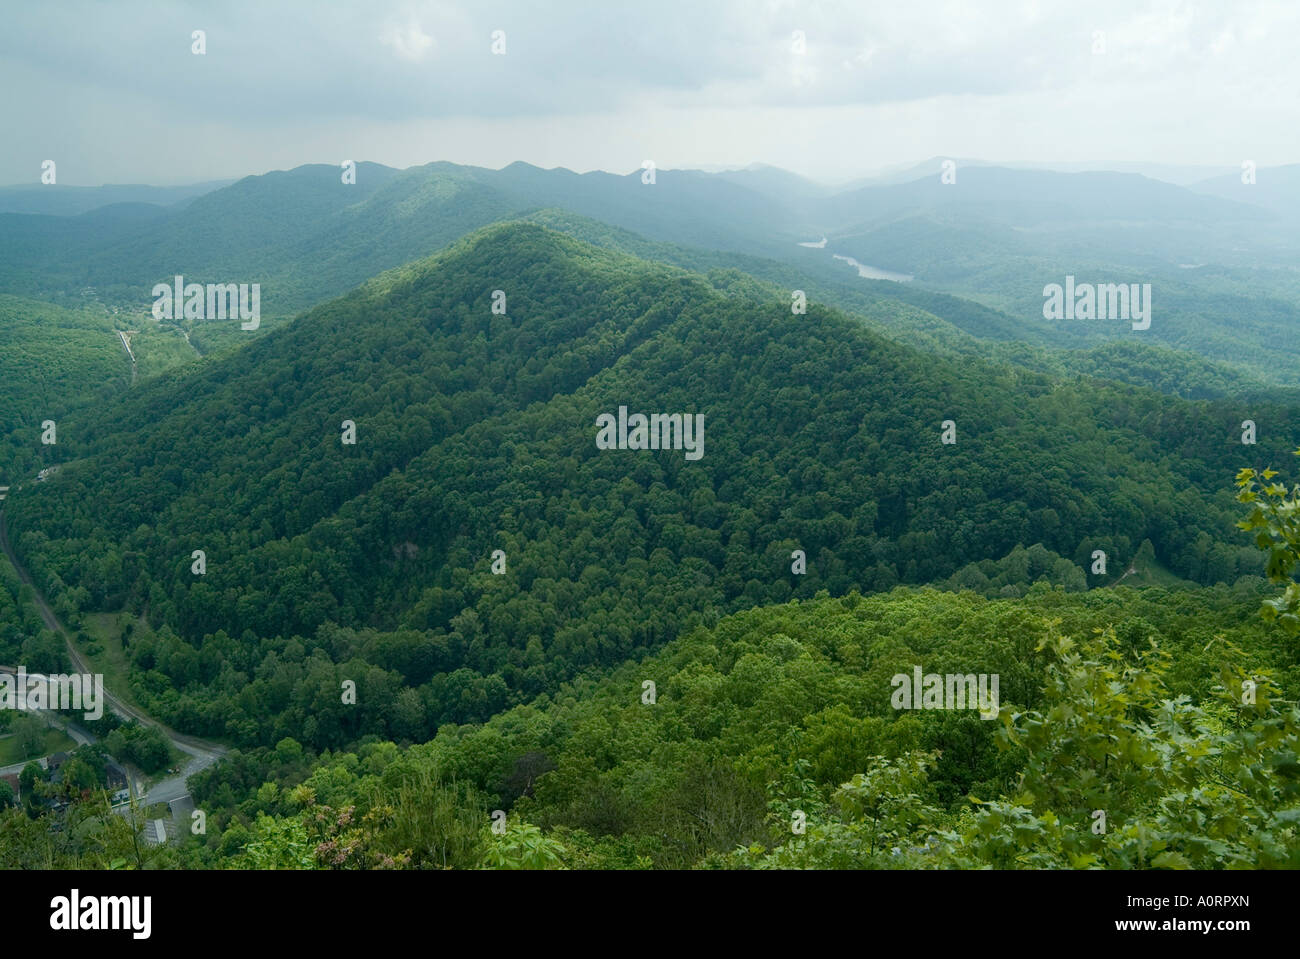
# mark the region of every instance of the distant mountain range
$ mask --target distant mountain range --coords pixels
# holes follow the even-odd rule
[[[854,290],[912,302],[933,313],[935,290],[965,298],[957,312],[983,307],[983,319],[967,330],[978,337],[1029,342],[1047,348],[1087,348],[1137,335],[1116,323],[1044,321],[1042,290],[1072,274],[1104,282],[1152,283],[1156,317],[1140,342],[1185,350],[1260,380],[1300,385],[1300,345],[1290,333],[1300,321],[1294,265],[1300,242],[1285,211],[1296,195],[1297,167],[1260,170],[1254,187],[1232,178],[1207,180],[1194,190],[1131,173],[1066,173],[959,164],[952,184],[937,175],[834,192],[770,166],[723,173],[660,170],[649,185],[638,171],[624,175],[546,170],[519,161],[500,170],[436,162],[400,171],[376,163],[358,163],[355,184],[343,184],[338,166],[319,164],[253,177],[170,204],[116,203],[74,216],[0,213],[0,289],[65,305],[89,287],[97,298],[131,312],[148,311],[152,286],[180,275],[199,283],[259,282],[263,312],[274,321],[350,290],[375,274],[428,254],[485,225],[551,210],[598,224],[624,231],[628,251],[690,265],[740,268],[853,309]],[[205,350],[235,343],[238,331],[201,324],[190,332]],[[847,260],[915,278],[910,285],[859,279]],[[826,237],[824,249],[798,245]]]
[[[0,213],[18,213],[72,216],[115,204],[133,204],[144,203],[162,206],[174,206],[231,184],[234,180],[218,180],[179,186],[163,187],[136,185],[107,185],[95,187],[52,185],[20,185],[0,187]]]

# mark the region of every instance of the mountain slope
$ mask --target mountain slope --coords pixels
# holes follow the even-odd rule
[[[1300,357],[1290,333],[1300,318],[1300,285],[1292,268],[1300,245],[1279,212],[1128,174],[1071,173],[986,167],[959,168],[956,183],[945,184],[936,176],[817,197],[805,183],[768,168],[711,175],[697,171],[658,171],[653,185],[631,175],[545,170],[518,162],[498,171],[440,162],[401,171],[363,162],[354,185],[342,184],[338,168],[320,164],[246,179],[173,210],[142,204],[116,204],[80,217],[0,216],[0,281],[6,290],[53,300],[92,285],[106,302],[147,311],[153,284],[180,274],[196,282],[259,282],[267,325],[344,292],[379,271],[424,256],[489,223],[552,207],[636,233],[652,242],[691,247],[696,269],[719,255],[766,259],[798,268],[800,274],[836,286],[857,283],[877,304],[882,296],[905,301],[952,322],[975,338],[1082,350],[1115,341],[1141,339],[1232,365],[1238,374],[1290,386],[1300,383]],[[1120,324],[1048,321],[1042,317],[1042,289],[1068,275],[1084,280],[1150,283],[1158,312],[1149,331],[1137,333]],[[185,328],[207,353],[254,339],[231,325],[186,321]],[[913,284],[862,280],[837,255],[915,277]],[[826,249],[804,249],[797,242],[827,235]],[[936,290],[979,303],[935,299]]]
[[[164,206],[189,202],[199,196],[230,185],[231,180],[219,180],[173,187],[161,187],[138,185],[108,185],[97,187],[64,186],[56,184],[0,186],[0,213],[36,214],[66,216],[77,215],[109,205],[126,203]]]
[[[1285,218],[1293,224],[1300,215],[1300,164],[1291,164],[1278,167],[1270,167],[1257,170],[1254,183],[1244,184],[1241,173],[1228,174],[1199,181],[1190,187],[1193,191],[1234,201],[1258,206]]]
[[[973,214],[1001,223],[1024,227],[1070,223],[1159,221],[1210,224],[1230,220],[1269,221],[1269,214],[1241,202],[1200,194],[1181,187],[1133,174],[1104,172],[1068,173],[1040,170],[1017,170],[992,166],[958,168],[954,183],[944,183],[937,170],[931,175],[896,184],[862,187],[823,202],[840,225],[858,221],[891,219],[914,211],[941,210]]]
[[[610,664],[660,645],[700,619],[756,604],[946,578],[965,565],[1038,543],[1082,566],[1101,548],[1119,565],[1149,538],[1160,561],[1181,577],[1211,583],[1258,571],[1257,553],[1239,542],[1228,481],[1242,462],[1278,462],[1294,444],[1294,412],[1280,407],[1185,403],[1139,389],[1054,380],[969,361],[956,365],[880,339],[855,320],[818,305],[792,317],[788,301],[596,248],[530,224],[508,223],[473,234],[438,256],[389,273],[184,378],[164,376],[61,427],[59,474],[6,503],[16,549],[50,596],[75,607],[143,610],[162,631],[132,644],[145,708],[189,732],[258,741],[284,733],[276,720],[231,722],[227,699],[255,686],[283,707],[325,695],[309,736],[317,745],[340,745],[364,730],[419,738],[444,721],[480,719],[594,665]],[[705,415],[704,455],[596,448],[596,418],[625,406],[631,411]],[[372,684],[360,716],[327,705],[349,675]],[[1240,447],[1238,425],[1248,415],[1261,422],[1259,447]],[[943,420],[956,420],[957,444],[939,442]],[[344,419],[356,422],[357,445],[339,442]],[[206,551],[206,574],[191,573],[192,550]],[[806,552],[807,574],[791,574],[793,550]],[[505,316],[490,310],[496,289],[507,293]],[[504,551],[504,573],[491,570],[496,549]]]

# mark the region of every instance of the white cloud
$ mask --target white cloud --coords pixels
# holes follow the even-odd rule
[[[435,42],[434,37],[427,33],[413,14],[404,24],[393,20],[388,23],[379,38],[381,42],[391,47],[398,57],[408,61],[415,62],[422,60],[431,52]]]

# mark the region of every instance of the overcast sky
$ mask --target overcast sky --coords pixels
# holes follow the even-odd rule
[[[1235,167],[1248,158],[1263,166],[1300,161],[1300,4],[1287,0],[1188,3],[1115,0],[1082,3],[895,0],[784,2],[777,0],[583,0],[359,2],[300,0],[211,2],[46,2],[4,4],[0,25],[0,183],[38,183],[43,160],[56,160],[59,184],[182,183],[354,158],[403,167],[438,159],[495,167],[520,159],[545,167],[630,172],[650,158],[661,168],[741,166],[760,160],[824,180],[843,180],[931,156],[1057,162],[1143,161]],[[192,31],[206,31],[206,55],[192,54]],[[505,55],[491,52],[496,30],[505,32]]]

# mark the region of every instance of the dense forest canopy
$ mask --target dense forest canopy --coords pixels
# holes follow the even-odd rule
[[[400,171],[374,163],[357,164],[356,182],[340,190],[338,168],[318,163],[251,177],[170,206],[142,202],[111,204],[74,217],[0,212],[0,281],[7,291],[56,301],[91,287],[102,301],[126,310],[147,309],[151,286],[178,273],[197,282],[261,282],[269,319],[283,318],[346,292],[377,273],[428,255],[476,228],[554,208],[578,230],[632,233],[638,256],[688,257],[692,270],[720,260],[747,261],[762,275],[797,270],[801,280],[787,285],[843,307],[838,297],[901,300],[942,317],[980,340],[1021,342],[1043,350],[1085,350],[1117,341],[1179,349],[1232,375],[1300,388],[1300,357],[1289,334],[1297,320],[1296,240],[1284,204],[1261,203],[1249,190],[1191,190],[1134,174],[1056,172],[971,166],[945,186],[937,163],[904,182],[848,188],[825,195],[797,181],[666,170],[648,188],[639,174],[576,173],[515,163],[497,171],[440,161]],[[1050,323],[1042,320],[1042,288],[1069,273],[1109,282],[1153,282],[1157,298],[1151,328],[1140,335],[1111,322]],[[917,277],[915,283],[862,282],[838,255]],[[1269,170],[1270,196],[1295,179],[1295,167]],[[212,325],[198,324],[217,350],[239,341]],[[917,323],[890,310],[879,318],[911,334]],[[823,249],[798,246],[819,236],[828,239]]]
[[[1139,388],[1072,381],[972,362],[957,365],[884,340],[847,316],[813,303],[803,316],[765,290],[717,289],[709,278],[632,259],[529,224],[511,223],[473,234],[444,254],[393,272],[202,369],[146,382],[111,407],[86,408],[60,423],[60,442],[44,451],[61,469],[8,508],[10,537],[44,592],[71,614],[130,609],[160,631],[131,649],[138,697],[166,721],[195,732],[263,746],[308,727],[307,745],[338,748],[358,733],[424,739],[445,722],[482,721],[577,674],[652,650],[706,617],[794,598],[949,579],[977,588],[1001,575],[971,564],[1006,562],[1029,546],[1047,553],[1056,581],[1074,590],[1116,581],[1149,540],[1149,565],[1195,583],[1228,583],[1259,572],[1258,554],[1236,534],[1237,507],[1223,481],[1243,461],[1275,463],[1291,445],[1292,412],[1285,406],[1182,401]],[[594,441],[597,415],[619,408],[705,413],[705,456],[695,463],[676,451],[600,451]],[[356,726],[302,711],[347,663],[363,663],[390,688]],[[1239,424],[1250,416],[1262,423],[1256,447],[1242,446]],[[492,313],[492,292],[504,287],[507,314]],[[356,446],[341,442],[343,421],[356,423]],[[1109,557],[1105,574],[1091,573],[1096,550]],[[205,552],[205,574],[193,574],[192,551]],[[807,573],[791,573],[796,549],[806,556]],[[496,549],[505,552],[503,576],[490,569]],[[955,442],[943,443],[944,421],[955,423]]]
[[[1273,230],[1268,211],[1141,182],[977,174],[972,195],[937,221],[933,185],[823,195],[787,178],[664,174],[665,204],[648,205],[637,178],[435,164],[402,172],[362,163],[356,192],[340,195],[330,166],[251,177],[167,207],[110,206],[71,217],[0,214],[4,288],[43,300],[1,295],[0,484],[14,486],[2,515],[20,570],[0,559],[0,664],[67,670],[74,651],[107,673],[126,703],[165,727],[107,714],[61,778],[27,765],[19,807],[0,814],[0,864],[303,868],[1222,868],[1297,865],[1297,597],[1287,584],[1298,555],[1285,487],[1268,485],[1242,531],[1244,485],[1284,461],[1300,437],[1289,331],[1295,320],[1294,276],[1270,259],[1251,293],[1241,263],[1182,278],[1178,266],[1089,240],[1023,239],[1043,208],[1111,194],[1152,216],[1190,221],[1197,248],[1214,252],[1240,229]],[[210,816],[209,832],[143,852],[123,819],[104,811],[110,757],[164,777],[182,734],[231,748],[186,787]],[[1051,325],[1033,286],[1080,262],[1160,277],[1162,324],[1150,339]],[[196,282],[258,276],[267,287],[268,323],[255,336],[207,322],[147,323],[142,290],[176,268]],[[968,710],[897,707],[892,679],[915,672],[999,677],[996,722]],[[619,411],[703,417],[702,451],[603,448],[598,423]],[[859,280],[830,256],[839,251],[914,272],[917,283]],[[954,260],[932,244],[939,232],[963,252]],[[830,233],[826,248],[798,247],[813,232]],[[48,629],[42,596],[70,635]],[[1204,223],[1235,224],[1217,240]]]

